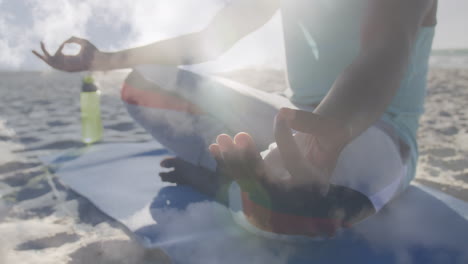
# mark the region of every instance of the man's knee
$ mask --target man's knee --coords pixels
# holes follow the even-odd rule
[[[343,226],[348,227],[353,225],[356,223],[361,221],[371,215],[375,214],[375,210],[373,205],[369,198],[363,194],[355,190],[346,187],[335,185],[331,185],[327,195],[313,204],[313,208],[310,208],[311,211],[316,211],[317,213],[327,217],[340,220],[343,224]]]

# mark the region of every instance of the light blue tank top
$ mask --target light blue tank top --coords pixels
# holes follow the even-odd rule
[[[340,73],[348,66],[359,53],[361,36],[361,26],[366,6],[368,0],[283,0],[281,9],[283,20],[289,88],[287,93],[293,103],[306,105],[319,103],[327,93]],[[434,27],[422,27],[412,50],[409,66],[406,72],[396,95],[383,116],[382,119],[394,127],[400,137],[410,148],[407,184],[414,178],[418,156],[418,150],[416,137],[420,115],[424,112],[424,101],[426,90],[426,81],[428,70],[428,60],[430,55],[434,33]]]

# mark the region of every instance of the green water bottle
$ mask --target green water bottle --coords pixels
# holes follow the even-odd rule
[[[87,144],[91,144],[101,140],[103,131],[101,119],[100,104],[100,92],[94,82],[92,77],[88,76],[83,79],[82,85],[82,89],[80,97],[81,114],[82,124],[82,138],[83,142]]]

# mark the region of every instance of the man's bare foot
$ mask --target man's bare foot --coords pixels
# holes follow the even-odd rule
[[[252,198],[276,208],[281,208],[288,211],[307,211],[312,203],[312,201],[318,201],[323,198],[318,189],[312,172],[305,178],[299,178],[289,174],[284,166],[279,152],[275,148],[263,158],[257,149],[251,136],[246,133],[239,133],[233,138],[224,134],[217,136],[217,143],[210,146],[210,151],[217,161],[219,171],[228,178],[235,180],[239,185],[242,191],[249,194]]]
[[[179,185],[187,185],[192,187],[196,190],[209,196],[210,197],[214,198],[220,188],[220,184],[219,177],[217,173],[202,167],[194,165],[179,158],[173,157],[164,159],[160,164],[162,168],[173,168],[173,170],[169,172],[162,172],[159,174],[163,182],[175,183]]]
[[[287,215],[304,216],[321,219],[325,219],[327,224],[315,226],[309,230],[311,226],[307,224],[304,227],[304,234],[315,236],[319,234],[332,237],[334,233],[343,223],[352,224],[361,220],[375,212],[372,204],[367,197],[354,190],[339,186],[329,185],[327,193],[323,195],[317,186],[317,182],[314,178],[313,170],[311,170],[308,178],[298,178],[293,174],[289,174],[285,168],[277,148],[270,148],[270,152],[262,157],[256,148],[252,137],[246,133],[239,133],[233,139],[227,135],[218,135],[217,143],[210,146],[210,151],[217,161],[219,171],[236,181],[250,201],[243,206],[255,205],[260,207],[249,207],[254,209],[250,215],[259,228],[279,224],[269,215],[263,215],[258,209],[263,207],[269,209],[263,213],[269,214],[269,210]],[[283,230],[284,225],[280,223],[279,230]],[[297,231],[297,226],[292,229]],[[304,172],[308,171],[306,167]]]

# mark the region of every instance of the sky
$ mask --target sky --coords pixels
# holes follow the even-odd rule
[[[228,2],[233,0],[123,0],[116,1],[89,0],[0,0],[0,70],[46,70],[50,68],[30,54],[31,49],[39,49],[39,41],[43,40],[51,51],[55,51],[59,44],[73,35],[89,39],[99,48],[104,51],[113,51],[137,46],[199,30],[208,24],[213,15]],[[284,60],[281,26],[281,18],[278,13],[266,26],[239,42],[228,52],[215,62],[203,64],[199,67],[212,71],[220,71],[249,66],[267,66],[281,68]],[[468,9],[468,0],[440,0],[439,23],[433,47],[437,49],[454,48],[468,48],[468,36],[465,32],[468,19],[465,14]]]

